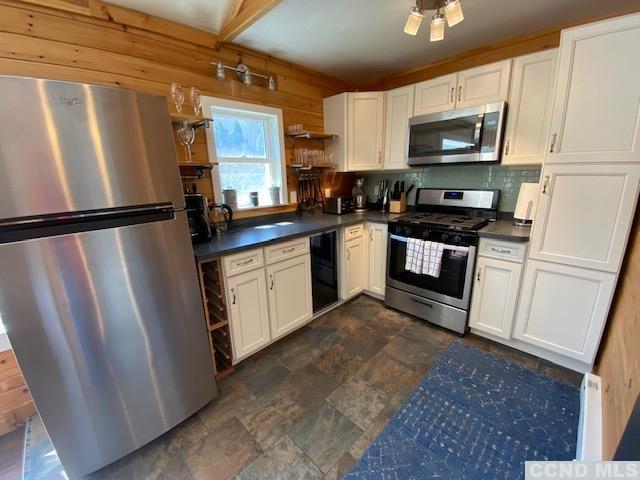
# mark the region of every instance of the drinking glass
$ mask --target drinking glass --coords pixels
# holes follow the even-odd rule
[[[201,111],[202,105],[201,95],[199,89],[196,87],[191,87],[190,93],[190,97],[194,112],[195,116],[199,116]]]
[[[177,112],[181,112],[185,97],[183,88],[181,84],[173,82],[171,86],[171,91],[172,99],[176,107]]]

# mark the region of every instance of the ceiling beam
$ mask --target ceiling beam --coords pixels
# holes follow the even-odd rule
[[[283,1],[281,0],[235,0],[232,4],[218,36],[218,41],[223,42],[230,42],[275,7]]]

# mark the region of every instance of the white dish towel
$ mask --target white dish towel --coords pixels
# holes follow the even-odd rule
[[[436,242],[425,241],[413,238],[408,238],[406,252],[405,269],[417,274],[426,274],[438,278],[440,274],[442,259],[444,248],[444,244]]]
[[[424,243],[424,241],[418,239],[412,238],[407,239],[406,255],[405,266],[405,270],[409,270],[413,273],[418,274],[422,273]]]
[[[444,244],[438,242],[424,241],[422,268],[421,273],[438,278],[440,274],[442,259],[444,248]]]

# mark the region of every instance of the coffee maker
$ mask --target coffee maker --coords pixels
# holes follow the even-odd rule
[[[208,219],[208,200],[205,195],[196,193],[194,194],[185,194],[185,199],[186,209],[190,232],[193,244],[206,242],[210,240],[212,236],[211,229]]]

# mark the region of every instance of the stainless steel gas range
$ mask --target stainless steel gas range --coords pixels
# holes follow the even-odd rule
[[[385,304],[390,307],[419,317],[454,331],[462,335],[466,332],[478,241],[478,230],[496,218],[500,190],[432,189],[421,188],[417,190],[415,213],[405,215],[389,222],[387,261],[387,272]],[[438,276],[412,272],[407,266],[408,245],[416,246],[410,239],[416,239],[441,244],[442,251]]]

